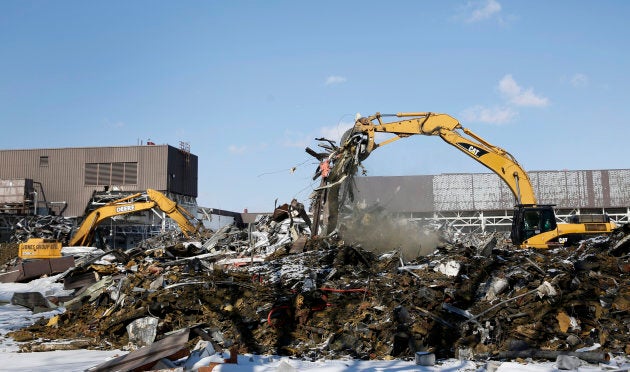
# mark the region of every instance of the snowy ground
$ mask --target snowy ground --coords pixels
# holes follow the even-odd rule
[[[40,292],[46,295],[64,295],[63,284],[54,283],[55,277],[39,279],[28,283],[0,283],[0,303],[4,303],[0,308],[0,371],[83,371],[125,353],[124,351],[106,351],[78,350],[24,353],[19,353],[19,344],[6,336],[7,332],[25,327],[42,317],[50,317],[63,311],[63,309],[36,314],[25,308],[9,304],[14,292]],[[281,372],[300,371],[337,372],[341,371],[362,372],[393,371],[397,372],[412,371],[442,371],[446,372],[494,370],[500,372],[516,371],[531,372],[549,372],[558,370],[555,362],[529,362],[525,363],[507,362],[494,362],[484,363],[454,360],[437,361],[435,366],[428,367],[415,365],[414,361],[403,361],[397,360],[385,361],[325,360],[311,362],[275,356],[238,355],[238,364],[225,364],[217,367],[212,371]],[[605,365],[589,365],[583,362],[575,371],[629,371],[630,363],[624,358],[618,358]]]

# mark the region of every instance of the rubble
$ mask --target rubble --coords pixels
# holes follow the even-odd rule
[[[513,248],[501,234],[463,239],[448,226],[405,226],[431,239],[412,242],[404,249],[400,242],[387,244],[388,239],[373,240],[374,246],[342,239],[337,233],[315,237],[297,209],[286,208],[285,213],[260,217],[250,229],[228,225],[193,242],[172,231],[147,240],[129,251],[73,253],[77,265],[58,276],[74,294],[65,298],[47,299],[66,311],[8,335],[21,342],[22,351],[52,350],[73,340],[84,348],[129,350],[129,357],[151,356],[132,368],[169,368],[218,363],[215,353],[232,350],[236,353],[288,355],[309,359],[351,357],[359,359],[415,358],[421,365],[430,365],[435,359],[456,358],[481,361],[526,358],[557,360],[559,356],[566,365],[576,364],[569,356],[589,362],[603,362],[630,349],[629,244],[627,227],[609,236],[580,241],[579,245],[548,250],[522,250]],[[156,353],[154,347],[183,329],[190,332],[167,351]],[[352,219],[365,221],[366,213],[340,217],[346,227],[353,226]]]
[[[51,239],[62,242],[67,242],[75,224],[75,220],[71,218],[66,218],[61,216],[43,215],[28,215],[20,219],[16,224],[13,234],[13,241],[24,242],[31,238],[37,237],[38,238]]]

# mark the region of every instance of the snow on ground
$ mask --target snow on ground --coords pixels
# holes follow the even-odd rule
[[[283,357],[266,356],[239,355],[237,364],[225,364],[215,367],[212,371],[221,372],[288,372],[292,371],[343,372],[407,372],[416,371],[421,372],[438,371],[443,372],[488,371],[492,370],[498,372],[553,372],[558,371],[555,362],[536,363],[498,362],[489,365],[467,361],[452,360],[440,361],[434,366],[419,366],[412,362],[396,360],[390,361],[327,360],[311,362]],[[78,350],[29,353],[16,353],[0,351],[0,371],[31,371],[46,372],[69,371],[82,371],[122,354],[120,351],[102,351]],[[603,366],[585,365],[573,370],[581,372],[627,370],[612,364]]]
[[[84,371],[117,356],[124,355],[125,351],[66,350],[60,351],[23,353],[19,353],[19,344],[6,336],[8,332],[22,328],[34,323],[39,318],[48,318],[65,311],[61,309],[35,314],[26,308],[9,303],[14,292],[32,292],[37,291],[47,296],[68,294],[60,283],[55,283],[56,277],[36,279],[28,283],[0,283],[0,304],[5,303],[0,308],[0,371],[34,371],[41,372],[74,371]],[[438,360],[435,366],[420,366],[411,361],[392,360],[388,361],[334,360],[308,361],[276,356],[238,355],[238,364],[225,364],[214,368],[215,372],[277,372],[306,371],[329,372],[384,372],[429,371],[452,372],[466,371],[529,372],[553,372],[558,370],[555,362],[528,362],[524,363],[508,362],[495,362],[485,363],[452,359],[442,361]],[[616,359],[605,365],[589,365],[585,363],[573,371],[629,371],[630,363],[624,358]]]
[[[40,372],[75,371],[83,371],[101,363],[109,358],[120,355],[120,351],[103,351],[81,350],[76,351],[70,350],[66,351],[60,351],[29,353],[20,353],[0,351],[0,371],[36,371]]]
[[[50,277],[45,277],[33,280],[27,283],[0,283],[0,303],[5,302],[10,302],[14,293],[31,292],[39,292],[46,296],[54,296],[71,295],[74,290],[63,290],[63,283],[54,283],[59,278],[61,274]]]

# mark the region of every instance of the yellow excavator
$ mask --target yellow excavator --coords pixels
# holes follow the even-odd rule
[[[190,222],[195,219],[188,211],[157,190],[147,189],[146,192],[137,193],[108,203],[88,213],[74,234],[69,241],[68,246],[83,246],[91,244],[94,238],[94,232],[100,223],[109,218],[149,210],[155,208],[162,211],[177,223],[183,234],[187,237],[198,232],[200,227]],[[61,243],[50,239],[32,238],[26,242],[19,245],[18,257],[23,258],[52,258],[61,256]]]
[[[416,135],[439,136],[446,142],[482,164],[500,177],[507,185],[514,195],[516,202],[512,221],[511,238],[513,244],[523,248],[547,248],[564,245],[566,241],[589,234],[608,234],[617,226],[604,215],[585,215],[585,220],[576,220],[571,223],[557,223],[553,205],[538,205],[533,187],[527,174],[512,155],[503,149],[489,143],[468,129],[463,127],[456,119],[447,114],[427,112],[413,112],[387,115],[377,113],[371,116],[358,118],[353,128],[345,134],[341,144],[341,149],[356,154],[361,162],[375,149],[400,139]],[[395,135],[379,143],[375,142],[375,133],[387,133]],[[384,122],[382,117],[392,117],[403,118],[403,120]]]

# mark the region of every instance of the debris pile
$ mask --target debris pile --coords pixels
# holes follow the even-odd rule
[[[23,242],[35,237],[39,238],[52,239],[62,242],[67,243],[67,242],[75,224],[74,219],[59,216],[45,215],[28,215],[20,219],[16,224],[13,234],[13,240],[19,242]]]
[[[578,351],[580,359],[604,362],[612,354],[630,352],[630,306],[629,265],[630,233],[622,229],[609,236],[582,241],[578,246],[545,250],[518,250],[510,246],[503,237],[495,235],[476,240],[484,245],[475,246],[449,239],[453,236],[447,225],[431,232],[437,237],[432,252],[404,251],[398,246],[382,246],[377,250],[368,250],[362,245],[341,239],[336,233],[325,237],[310,237],[309,223],[299,216],[300,208],[286,208],[283,213],[260,217],[251,229],[227,226],[196,241],[188,241],[180,234],[163,234],[127,251],[95,252],[75,256],[76,266],[56,277],[70,293],[65,297],[37,299],[38,306],[62,306],[66,312],[10,334],[27,351],[67,348],[123,349],[145,354],[150,346],[181,332],[187,333],[170,355],[160,355],[148,369],[169,356],[171,361],[182,358],[181,349],[187,350],[187,355],[226,350],[239,353],[290,355],[310,359],[350,356],[361,359],[412,358],[418,350],[434,353],[437,358],[487,359],[524,357],[550,358]]]

